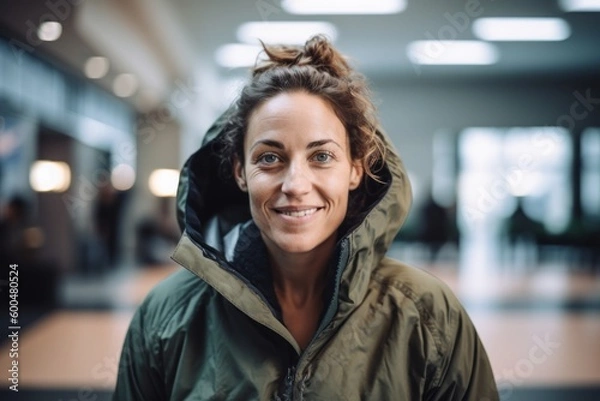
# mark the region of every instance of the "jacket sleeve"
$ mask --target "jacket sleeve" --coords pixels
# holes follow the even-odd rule
[[[429,401],[448,401],[452,400],[461,401],[498,401],[499,397],[491,367],[487,355],[474,326],[464,309],[459,304],[459,309],[456,313],[457,318],[451,320],[446,337],[449,341],[444,355],[440,358],[435,379],[433,380],[425,399]]]
[[[164,386],[164,376],[160,361],[160,346],[157,340],[157,334],[144,325],[145,321],[145,312],[143,304],[135,314],[130,324],[123,347],[120,359],[116,386],[113,396],[113,401],[153,401],[166,400],[167,396]]]

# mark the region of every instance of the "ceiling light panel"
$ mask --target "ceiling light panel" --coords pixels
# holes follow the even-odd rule
[[[228,68],[236,68],[253,66],[256,62],[259,55],[262,50],[262,47],[257,45],[241,44],[236,43],[234,44],[227,44],[218,48],[215,54],[215,59],[220,66]]]
[[[449,41],[424,40],[411,42],[407,48],[407,54],[412,63],[426,65],[487,65],[496,63],[499,58],[499,53],[496,47],[492,44],[486,42],[476,41]]]
[[[266,43],[279,44],[302,45],[312,36],[318,34],[323,34],[333,41],[337,40],[337,30],[333,24],[326,22],[319,22],[303,21],[301,22],[248,22],[241,25],[237,31],[237,38],[242,42],[250,44],[259,44],[259,39]]]
[[[349,14],[394,14],[402,12],[406,7],[406,0],[373,0],[369,1],[361,0],[283,0],[281,3],[282,8],[289,13],[296,14],[338,14],[342,15]]]
[[[567,12],[600,12],[600,0],[559,0],[559,4],[562,9]]]
[[[569,24],[565,20],[558,18],[481,18],[474,21],[472,27],[474,35],[480,39],[491,41],[562,41],[569,37],[571,32]]]

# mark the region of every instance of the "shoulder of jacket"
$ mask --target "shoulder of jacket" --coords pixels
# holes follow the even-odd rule
[[[161,336],[168,332],[172,332],[178,327],[184,326],[193,318],[198,307],[206,300],[206,296],[211,292],[211,288],[199,277],[187,270],[182,268],[159,283],[150,291],[140,306],[138,313],[143,322],[144,329],[153,331],[155,335]]]
[[[385,257],[374,271],[373,278],[374,282],[382,283],[396,288],[405,296],[415,301],[431,297],[440,298],[448,298],[447,301],[451,303],[447,307],[461,306],[453,292],[444,282],[430,273],[421,269],[408,265],[394,259]]]
[[[394,297],[397,304],[405,313],[409,313],[408,309],[412,309],[418,316],[420,323],[431,335],[436,346],[437,352],[440,356],[447,353],[452,345],[460,321],[466,313],[463,307],[451,289],[437,277],[423,270],[405,264],[390,258],[384,258],[373,274],[372,281],[383,292]]]

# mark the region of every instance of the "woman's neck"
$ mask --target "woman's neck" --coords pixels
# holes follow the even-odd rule
[[[326,283],[328,265],[335,248],[336,238],[332,237],[312,251],[304,253],[287,253],[277,249],[271,249],[267,246],[274,282],[275,291],[280,302],[299,308],[308,303],[321,302]]]
[[[336,238],[333,236],[315,249],[306,253],[285,253],[275,247],[267,247],[273,275],[274,288],[282,313],[283,322],[302,350],[306,348],[316,332],[324,306],[324,295],[327,279],[328,265],[335,248]]]

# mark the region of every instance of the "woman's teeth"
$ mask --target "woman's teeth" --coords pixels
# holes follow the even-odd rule
[[[313,209],[309,209],[298,211],[281,211],[281,213],[287,216],[296,217],[302,217],[310,215],[316,212],[318,208],[311,208]]]

